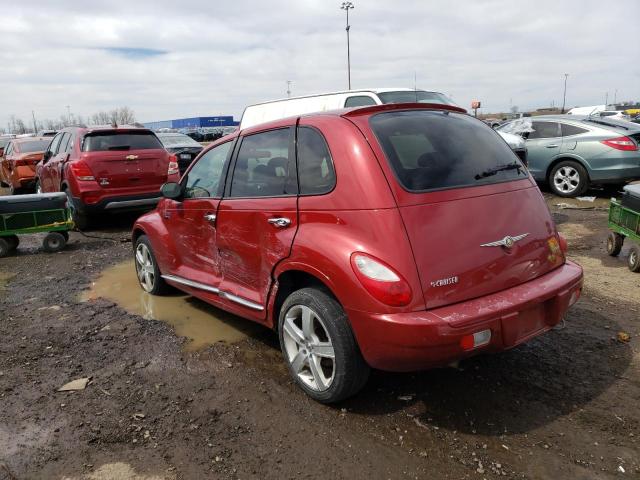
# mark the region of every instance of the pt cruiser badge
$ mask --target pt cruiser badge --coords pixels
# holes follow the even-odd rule
[[[529,233],[525,233],[520,235],[512,237],[513,236],[507,236],[500,240],[479,245],[482,247],[489,247],[500,246],[504,247],[508,249],[513,247],[516,242],[524,238],[529,235]]]

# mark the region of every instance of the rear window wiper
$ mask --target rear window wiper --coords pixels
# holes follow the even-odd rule
[[[112,146],[108,147],[108,150],[111,151],[123,151],[130,150],[130,146],[128,145],[121,145],[119,146]]]
[[[513,163],[501,165],[495,167],[487,170],[479,174],[475,175],[474,179],[479,180],[491,176],[495,175],[501,171],[514,170],[518,170],[518,173],[521,173],[521,171],[524,167],[519,163]]]

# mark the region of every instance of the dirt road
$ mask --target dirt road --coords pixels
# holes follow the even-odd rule
[[[605,256],[606,200],[568,203],[594,210],[561,209],[555,205],[567,201],[547,196],[555,218],[570,242],[570,256],[584,266],[586,279],[583,299],[568,313],[564,326],[505,354],[472,358],[453,368],[403,375],[376,372],[361,395],[333,408],[311,402],[290,381],[281,359],[275,335],[185,297],[173,297],[167,306],[129,310],[91,291],[92,285],[109,268],[131,259],[131,244],[126,242],[130,219],[91,233],[105,239],[87,238],[73,232],[68,249],[55,255],[41,252],[37,237],[25,238],[16,257],[0,259],[0,480],[36,479],[348,478],[355,479],[438,478],[501,478],[562,479],[640,478],[640,275],[629,272],[624,263],[627,246],[618,260]],[[236,343],[214,343],[203,335],[221,326],[236,332]],[[66,382],[85,377],[92,379],[83,391],[56,392]],[[164,322],[153,319],[173,310],[178,313]],[[102,283],[108,298],[115,279]]]

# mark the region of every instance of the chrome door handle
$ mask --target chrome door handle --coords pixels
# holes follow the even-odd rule
[[[560,146],[556,144],[549,144],[551,145],[546,145],[546,148],[556,148]]]
[[[291,224],[291,220],[288,218],[283,217],[280,217],[276,218],[272,218],[268,219],[268,222],[273,225],[279,228],[283,228],[287,227]]]
[[[216,224],[215,223],[217,216],[214,214],[205,214],[203,218],[212,224]]]

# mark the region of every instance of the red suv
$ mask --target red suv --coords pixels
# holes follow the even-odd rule
[[[565,259],[566,242],[559,236],[539,189],[518,158],[492,129],[455,106],[398,103],[307,115],[256,126],[217,141],[198,157],[179,183],[166,183],[158,209],[141,217],[133,227],[133,240],[136,268],[142,288],[152,294],[162,294],[170,284],[216,306],[278,330],[283,356],[294,379],[306,393],[320,402],[335,402],[354,394],[365,384],[370,367],[393,371],[409,371],[444,365],[473,354],[507,350],[552,328],[578,299],[582,288],[582,268]]]
[[[164,182],[179,179],[178,165],[175,157],[168,153],[154,133],[147,129],[132,127],[70,127],[62,130],[53,138],[36,169],[36,192],[66,192],[72,209],[75,223],[81,229],[87,225],[89,215],[102,211],[134,210],[152,208],[160,198],[159,188]]]

